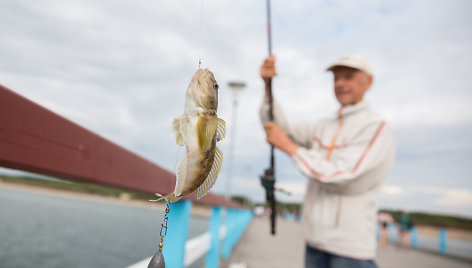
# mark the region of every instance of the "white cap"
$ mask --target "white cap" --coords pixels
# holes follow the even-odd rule
[[[372,76],[372,72],[369,64],[365,59],[360,56],[356,55],[349,55],[341,58],[333,64],[327,68],[327,71],[332,71],[335,67],[339,66],[343,66],[352,68],[360,70]]]

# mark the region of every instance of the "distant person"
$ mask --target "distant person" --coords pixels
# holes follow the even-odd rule
[[[399,234],[397,243],[399,247],[408,248],[410,247],[410,232],[413,225],[413,224],[409,215],[409,214],[404,211],[400,211],[399,222]]]
[[[264,216],[264,212],[265,210],[263,206],[256,206],[253,211],[253,212],[256,217],[260,217]]]
[[[275,66],[275,57],[271,56],[266,59],[261,68],[261,75],[265,83],[265,97],[260,112],[268,143],[289,155],[301,173],[309,179],[302,211],[302,231],[306,242],[305,267],[375,267],[376,243],[375,231],[377,211],[377,198],[382,184],[393,163],[395,151],[395,140],[392,130],[380,116],[376,114],[364,100],[364,94],[370,88],[373,78],[369,64],[360,56],[347,56],[332,64],[327,70],[334,74],[334,93],[340,105],[337,113],[332,117],[312,122],[288,123],[278,103],[274,100],[274,122],[269,122],[269,100],[268,81],[276,75]],[[303,100],[315,106],[319,100],[306,100],[304,96],[292,96],[298,100]]]
[[[388,243],[389,229],[389,224],[393,223],[393,219],[391,215],[389,213],[385,212],[379,212],[378,215],[379,236],[379,246],[382,248],[386,247]]]

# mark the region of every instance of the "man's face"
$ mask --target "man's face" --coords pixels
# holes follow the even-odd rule
[[[339,103],[343,106],[349,105],[357,103],[363,99],[364,94],[370,86],[372,82],[372,77],[364,72],[359,70],[347,67],[342,66],[338,66],[333,69],[334,79],[334,89],[336,97]]]

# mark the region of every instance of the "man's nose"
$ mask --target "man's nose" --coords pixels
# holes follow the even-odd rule
[[[335,87],[342,86],[340,87],[344,86],[345,82],[345,80],[341,78],[339,78],[334,81],[334,85]]]
[[[335,90],[342,90],[344,88],[345,84],[342,80],[337,80],[336,82],[335,80],[334,86]]]

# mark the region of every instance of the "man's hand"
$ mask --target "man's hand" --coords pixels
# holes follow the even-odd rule
[[[268,83],[270,79],[277,75],[275,69],[275,56],[270,56],[265,59],[265,60],[263,64],[260,69],[260,73],[265,83],[265,91],[266,97],[269,96],[269,88]]]
[[[294,143],[278,125],[272,122],[267,122],[269,123],[264,124],[264,129],[266,133],[266,138],[268,143],[290,155],[294,155],[299,146]]]
[[[266,58],[263,64],[260,69],[260,73],[262,78],[265,80],[272,78],[277,75],[275,69],[275,56],[270,56]]]

